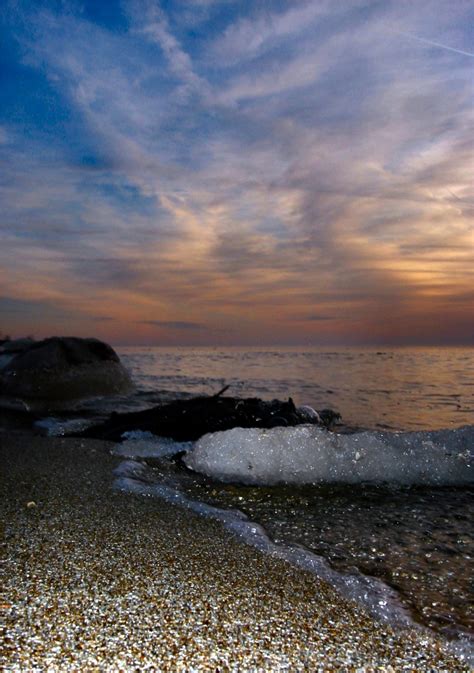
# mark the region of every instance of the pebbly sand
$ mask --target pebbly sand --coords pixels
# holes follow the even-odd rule
[[[329,585],[285,562],[265,555],[228,534],[220,524],[154,499],[112,491],[113,469],[119,460],[109,455],[110,444],[91,440],[38,438],[19,433],[0,434],[2,498],[1,503],[4,525],[4,592],[1,602],[6,631],[0,651],[0,671],[346,671],[469,671],[469,667],[447,650],[440,641],[422,631],[408,630],[397,632],[372,620],[362,609],[341,598]]]

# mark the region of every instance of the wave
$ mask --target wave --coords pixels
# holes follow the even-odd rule
[[[184,461],[187,467],[220,481],[259,485],[335,483],[392,483],[404,485],[466,485],[474,482],[474,425],[451,430],[404,432],[367,431],[346,435],[330,432],[310,424],[290,428],[277,427],[268,430],[238,428],[206,435],[196,442],[193,449],[186,454]]]

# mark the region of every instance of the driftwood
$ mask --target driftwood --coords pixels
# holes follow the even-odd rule
[[[221,397],[227,386],[214,396],[206,397],[198,397],[186,400],[178,400],[143,411],[127,413],[113,413],[107,421],[82,431],[78,436],[115,441],[120,441],[124,432],[135,430],[148,431],[154,434],[180,441],[194,441],[206,433],[230,429],[234,427],[251,428],[249,427],[268,428],[279,426],[293,426],[314,421],[308,420],[308,416],[296,408],[291,398],[286,402],[275,400],[268,402],[255,398],[245,398]],[[323,418],[322,424],[329,425],[325,422]]]

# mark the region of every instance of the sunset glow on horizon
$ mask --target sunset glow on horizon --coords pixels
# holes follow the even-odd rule
[[[0,9],[1,58],[0,137],[0,333],[40,338],[54,334],[97,337],[121,345],[474,345],[474,6],[467,1],[348,0],[339,4],[330,1],[118,0],[103,3],[92,0],[5,0]]]

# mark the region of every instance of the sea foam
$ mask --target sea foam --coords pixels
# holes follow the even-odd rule
[[[281,483],[298,484],[331,483],[393,483],[407,485],[465,485],[474,482],[474,425],[453,430],[402,432],[367,431],[345,435],[330,432],[312,425],[304,425],[290,428],[279,427],[266,430],[236,428],[206,435],[196,442],[192,451],[186,454],[184,461],[188,468],[222,481],[261,485]]]

